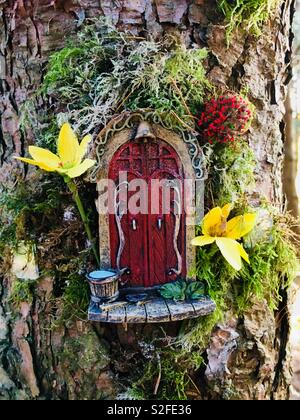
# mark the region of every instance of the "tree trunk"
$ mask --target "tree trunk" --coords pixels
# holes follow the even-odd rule
[[[216,85],[238,90],[244,86],[249,86],[249,97],[256,107],[257,113],[249,135],[249,141],[259,161],[256,174],[256,191],[264,194],[279,207],[283,207],[282,172],[286,86],[289,79],[291,48],[291,25],[295,0],[286,0],[269,24],[265,25],[262,36],[258,39],[240,31],[235,35],[229,50],[226,46],[223,18],[212,0],[70,0],[66,1],[52,0],[0,0],[0,87],[1,91],[0,114],[0,182],[6,184],[15,182],[21,176],[12,156],[25,150],[34,140],[29,130],[25,135],[20,129],[21,106],[39,86],[49,55],[64,45],[86,18],[101,15],[109,17],[120,30],[128,30],[135,34],[149,32],[157,39],[167,31],[179,30],[186,45],[190,47],[195,43],[209,48],[212,56],[207,69],[210,80]],[[32,303],[23,303],[17,308],[11,305],[9,298],[12,281],[8,275],[2,275],[0,286],[0,398],[7,399],[86,399],[115,398],[120,391],[116,375],[126,371],[125,363],[137,353],[133,338],[137,333],[146,334],[149,328],[131,327],[129,332],[109,327],[105,331],[84,321],[78,321],[55,330],[49,329],[53,307],[54,279],[48,276],[39,282]],[[290,365],[288,346],[289,320],[286,311],[288,296],[284,294],[279,314],[274,314],[263,304],[254,305],[242,319],[233,319],[215,329],[209,347],[205,350],[208,368],[198,373],[199,399],[225,399],[231,396],[240,399],[287,399],[289,395]],[[114,359],[117,347],[120,351],[118,364]]]
[[[299,56],[299,40],[297,26],[298,28],[297,22],[295,22],[295,27],[297,32],[295,35],[293,65],[296,75],[290,84],[289,91],[286,101],[286,115],[285,119],[286,129],[286,138],[284,152],[285,156],[283,184],[284,184],[284,192],[287,198],[287,207],[296,219],[299,215],[299,200],[296,187],[296,180],[298,173],[299,148],[298,147],[298,136],[293,113],[298,111],[293,108],[292,97],[296,95],[292,90],[296,90],[296,86],[298,78]],[[300,3],[296,1],[297,16],[300,11]]]
[[[295,218],[298,218],[299,212],[299,203],[298,196],[296,188],[296,179],[298,171],[298,142],[297,135],[295,135],[293,127],[293,112],[290,95],[288,95],[286,102],[286,113],[285,117],[286,131],[286,138],[284,150],[285,157],[284,168],[284,175],[283,180],[284,188],[284,192],[287,198],[287,208]]]

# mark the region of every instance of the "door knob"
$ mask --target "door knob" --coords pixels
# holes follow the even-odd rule
[[[136,219],[133,219],[132,224],[132,228],[135,232],[137,229],[137,224]]]
[[[160,217],[157,221],[157,226],[160,231],[162,228],[162,220]]]

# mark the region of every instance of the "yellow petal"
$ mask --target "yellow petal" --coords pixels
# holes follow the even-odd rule
[[[216,239],[216,238],[208,236],[200,236],[195,238],[194,238],[191,243],[195,246],[203,246],[214,243]]]
[[[71,169],[64,169],[60,167],[57,169],[56,168],[56,172],[63,175],[69,173],[67,172]]]
[[[223,256],[232,267],[237,270],[240,270],[242,266],[242,262],[241,260],[239,244],[234,240],[229,238],[217,238],[216,241],[217,245],[219,248]]]
[[[219,225],[221,224],[222,220],[222,209],[219,207],[217,207],[213,209],[204,217],[202,227],[202,231],[205,236],[214,236]]]
[[[87,153],[88,145],[91,141],[92,140],[92,136],[90,135],[86,135],[88,136],[85,136],[80,144],[79,151],[78,159],[78,163],[80,163],[86,154]]]
[[[26,158],[20,157],[15,156],[14,158],[23,162],[37,166],[38,166],[37,162],[35,160]]]
[[[75,178],[80,176],[85,173],[88,169],[95,165],[96,161],[95,160],[87,159],[85,161],[79,165],[78,165],[73,168],[69,169],[66,173],[70,178]]]
[[[246,215],[236,217],[227,222],[226,237],[234,239],[239,239],[244,236],[251,231],[252,231],[255,225],[256,219],[256,214],[244,214]]]
[[[58,154],[62,162],[63,166],[71,165],[77,163],[77,160],[80,153],[80,148],[76,134],[68,123],[65,123],[62,127],[60,131],[58,142]]]
[[[222,208],[222,214],[224,218],[228,219],[229,216],[234,206],[235,205],[231,203],[226,205]]]
[[[238,243],[241,257],[249,264],[250,264],[249,257],[247,253],[243,247],[240,243]]]
[[[14,157],[17,159],[23,162],[33,165],[37,166],[42,169],[49,172],[54,172],[57,170],[53,168],[52,168],[41,162],[38,162],[34,160],[25,158],[18,157]]]
[[[42,163],[48,167],[55,169],[59,166],[60,161],[59,157],[54,154],[50,151],[46,149],[40,148],[41,147],[30,146],[29,148],[29,152],[33,159],[38,162]]]

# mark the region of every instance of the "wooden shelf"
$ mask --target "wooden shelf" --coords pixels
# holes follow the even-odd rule
[[[98,306],[93,303],[91,303],[88,314],[89,320],[94,322],[115,323],[159,323],[177,321],[188,319],[196,318],[207,315],[215,311],[216,307],[215,303],[208,297],[204,297],[200,300],[189,302],[184,302],[176,303],[171,300],[166,300],[162,298],[155,298],[145,305],[139,306],[129,303],[122,307],[107,311],[102,311]]]

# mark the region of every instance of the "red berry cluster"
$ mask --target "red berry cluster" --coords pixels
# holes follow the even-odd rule
[[[253,116],[253,114],[248,102],[240,96],[232,95],[225,95],[227,96],[222,96],[217,99],[213,99],[206,103],[205,108],[198,123],[199,126],[205,141],[207,141],[211,144],[216,143],[226,143],[235,141],[236,137],[244,133],[248,126]]]

